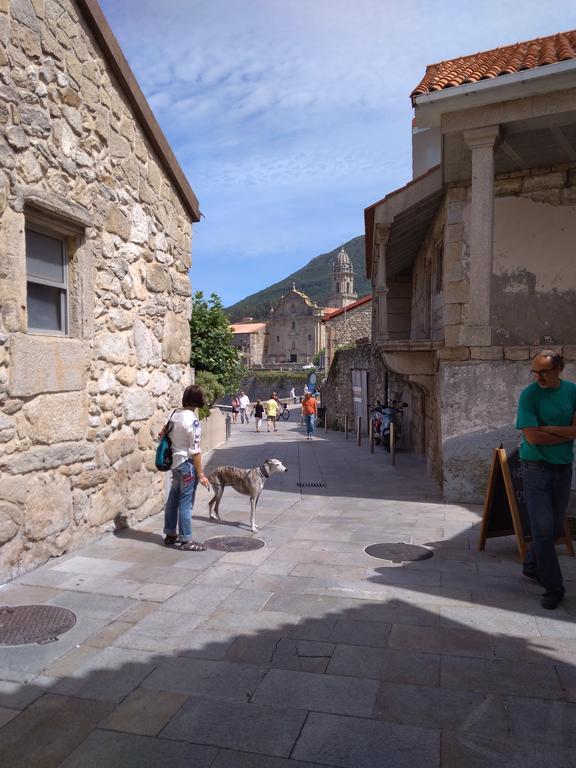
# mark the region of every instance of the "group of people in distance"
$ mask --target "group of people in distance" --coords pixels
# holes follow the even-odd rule
[[[263,419],[266,415],[267,431],[277,431],[277,419],[280,411],[284,407],[275,392],[271,394],[270,398],[264,402],[259,399],[253,404],[249,413],[251,404],[248,395],[241,391],[232,397],[231,404],[232,423],[237,424],[239,414],[241,423],[249,424],[251,415],[255,420],[256,432],[260,432]],[[318,410],[318,400],[321,393],[317,385],[312,393],[307,385],[304,385],[303,394],[300,399],[301,407],[301,423],[306,425],[307,439],[313,439],[314,431]],[[299,402],[293,386],[290,391],[290,397],[295,405]]]

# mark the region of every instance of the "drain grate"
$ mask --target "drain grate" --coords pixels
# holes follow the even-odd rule
[[[297,486],[302,488],[305,487],[309,488],[316,487],[326,487],[327,485],[326,483],[322,482],[299,482],[298,481]]]
[[[54,606],[38,605],[24,605],[22,606],[0,606],[0,645],[7,646],[22,645],[36,643],[42,644],[54,641],[62,634],[70,630],[76,623],[76,615],[67,609]]]
[[[382,543],[371,545],[365,548],[365,552],[369,555],[376,558],[386,560],[397,563],[408,561],[416,561],[423,560],[433,557],[433,552],[429,549],[422,546],[408,544],[401,542],[395,543]]]
[[[246,537],[235,537],[230,536],[226,537],[217,537],[209,539],[203,543],[209,549],[230,552],[235,552],[255,550],[259,549],[265,546],[265,542],[258,539]]]

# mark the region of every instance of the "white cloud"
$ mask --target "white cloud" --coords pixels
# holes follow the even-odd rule
[[[457,0],[270,0],[119,0],[101,0],[102,6],[208,217],[195,231],[194,260],[219,254],[252,264],[264,253],[294,254],[295,267],[341,240],[349,223],[349,237],[361,233],[363,207],[410,179],[410,91],[418,84],[428,63],[576,27],[576,9],[559,0],[538,1],[488,0],[468,6]]]

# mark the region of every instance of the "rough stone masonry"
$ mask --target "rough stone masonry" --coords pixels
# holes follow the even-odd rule
[[[118,74],[105,43],[96,44],[94,18],[87,19],[86,9],[95,3],[61,0],[0,0],[0,578],[8,578],[82,543],[93,533],[156,513],[161,506],[163,477],[154,470],[154,449],[159,426],[189,380],[190,253],[192,214],[184,192],[166,168],[176,160],[151,148],[150,127],[134,109],[129,89]],[[34,331],[29,327],[30,293],[27,230],[35,231],[61,244],[64,257],[66,317],[64,332]]]

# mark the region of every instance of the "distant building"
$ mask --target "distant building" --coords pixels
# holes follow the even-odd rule
[[[342,308],[353,303],[357,300],[357,295],[354,290],[354,272],[352,263],[348,254],[342,246],[340,251],[335,257],[332,263],[331,288],[331,294],[327,303],[332,307]]]
[[[237,323],[231,326],[233,337],[233,345],[240,350],[245,365],[249,368],[258,367],[262,367],[263,363],[266,326],[266,322],[250,322],[248,323]]]
[[[335,352],[338,347],[356,342],[362,339],[367,341],[371,340],[372,310],[372,295],[368,294],[355,302],[337,310],[329,310],[323,315],[322,320],[325,327],[325,344],[326,350],[325,359],[326,371],[329,370]]]
[[[296,288],[294,283],[292,290],[287,293],[271,311],[267,326],[264,360],[265,365],[274,366],[291,364],[298,366],[311,363],[316,355],[325,345],[325,329],[321,319],[328,309],[319,306],[308,296]]]

